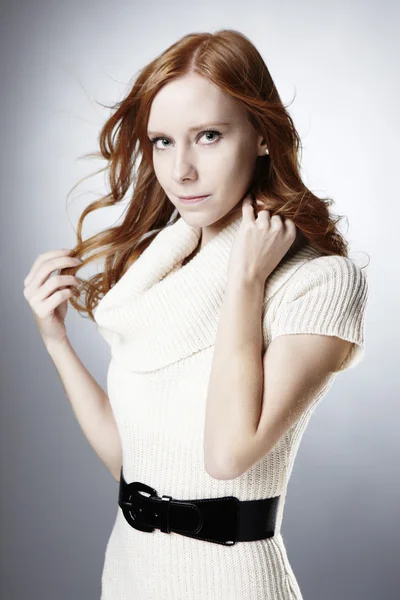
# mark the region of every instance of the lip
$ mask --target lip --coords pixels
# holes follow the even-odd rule
[[[202,196],[196,196],[186,197],[178,196],[179,200],[183,203],[195,203],[203,201],[207,199],[210,195],[206,195]]]

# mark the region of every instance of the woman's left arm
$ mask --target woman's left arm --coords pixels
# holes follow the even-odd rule
[[[208,388],[204,434],[204,455],[205,467],[209,475],[217,479],[234,479],[249,469],[266,455],[313,401],[332,375],[337,371],[348,353],[351,342],[334,336],[310,334],[282,335],[272,340],[262,357],[262,311],[264,292],[264,285],[260,280],[236,277],[228,282],[221,311]]]

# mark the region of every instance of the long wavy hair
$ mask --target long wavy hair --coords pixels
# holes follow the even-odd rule
[[[256,131],[264,137],[270,154],[257,157],[251,188],[254,197],[272,214],[291,219],[298,229],[295,241],[279,265],[308,242],[323,255],[339,255],[348,257],[348,243],[337,228],[337,223],[344,217],[330,214],[331,198],[319,198],[306,187],[300,176],[301,141],[292,119],[282,101],[262,56],[246,36],[235,30],[223,29],[213,33],[194,33],[186,35],[168,48],[140,71],[131,89],[124,99],[111,106],[113,114],[106,122],[99,135],[100,152],[92,153],[84,156],[106,159],[106,166],[93,174],[106,171],[110,189],[108,194],[93,202],[84,210],[78,221],[76,245],[69,254],[83,259],[81,266],[63,269],[62,274],[73,274],[88,263],[104,258],[104,270],[83,281],[79,293],[69,299],[73,307],[94,319],[93,312],[102,296],[107,293],[152,241],[158,232],[178,219],[179,215],[157,180],[153,167],[152,146],[147,136],[147,125],[152,102],[157,93],[167,82],[190,73],[196,73],[210,81],[239,102]],[[82,240],[83,219],[94,210],[115,205],[129,199],[121,223],[100,232],[86,240]],[[83,303],[78,302],[83,292]]]

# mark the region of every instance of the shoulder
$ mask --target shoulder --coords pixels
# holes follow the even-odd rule
[[[333,294],[333,298],[339,299],[342,297],[347,297],[352,293],[366,295],[368,291],[368,284],[366,272],[350,258],[338,255],[324,255],[312,259],[301,265],[289,280],[283,295],[289,300],[307,294],[310,298],[316,295],[326,296],[328,294]]]
[[[313,333],[331,335],[363,343],[364,333],[364,324],[368,295],[368,285],[366,275],[360,267],[349,258],[337,255],[323,256],[312,258],[300,265],[281,287],[272,304],[267,307],[263,319],[266,342],[283,333]]]
[[[353,260],[348,257],[337,255],[324,255],[322,256],[318,256],[310,260],[301,267],[304,268],[311,273],[324,272],[331,274],[331,276],[339,276],[347,273],[355,275],[363,272],[360,267]]]

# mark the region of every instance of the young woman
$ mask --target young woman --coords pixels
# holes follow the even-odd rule
[[[76,249],[49,252],[37,258],[25,282],[26,294],[44,341],[56,365],[80,425],[94,449],[119,484],[117,515],[105,552],[101,600],[182,599],[300,600],[302,595],[288,559],[281,528],[287,486],[299,444],[313,410],[326,393],[337,373],[358,364],[364,355],[364,320],[368,292],[366,275],[348,256],[347,245],[328,210],[329,200],[316,197],[302,182],[299,170],[300,139],[260,54],[246,37],[234,30],[186,35],[145,67],[100,134],[101,155],[106,159],[111,192],[88,208],[81,218]],[[69,299],[75,308],[88,311],[111,349],[107,396],[82,365],[69,343],[63,322]],[[121,202],[129,191],[129,202],[122,222],[84,242],[81,238],[82,218],[92,210]],[[105,256],[105,271],[82,283],[88,295],[82,307],[73,296],[78,283],[76,256],[92,255],[80,265]],[[56,268],[66,274],[49,277]]]

